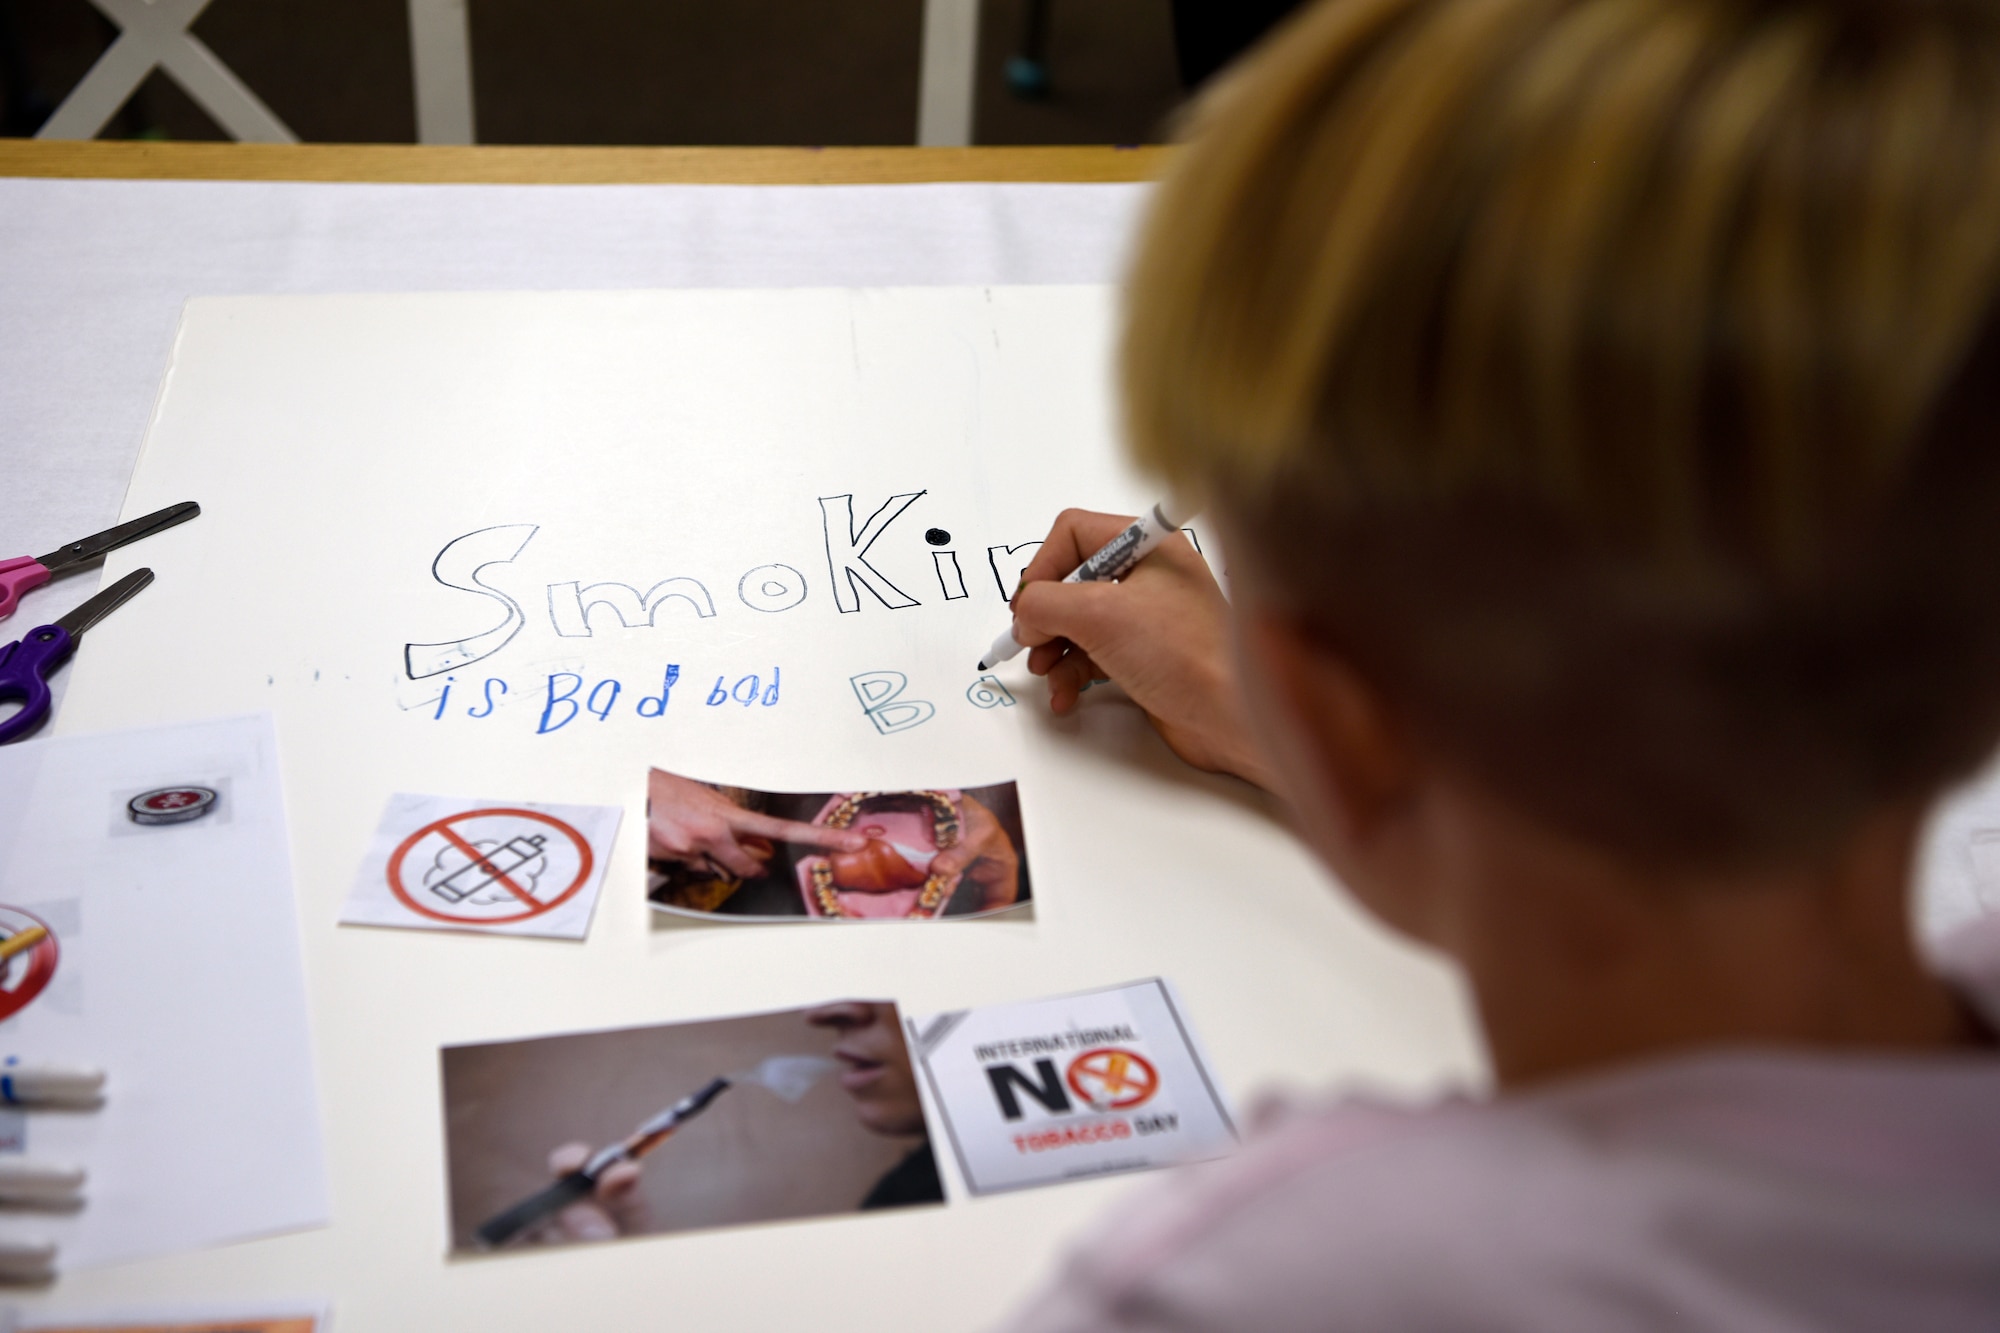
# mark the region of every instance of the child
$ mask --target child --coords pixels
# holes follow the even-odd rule
[[[1273,1110],[1232,1160],[1176,1174],[1087,1240],[1011,1326],[1025,1333],[1118,1330],[1976,1329],[2000,1328],[2000,921],[1975,925],[1934,973],[1913,943],[1908,889],[1925,813],[2000,737],[2000,10],[1986,0],[1330,0],[1303,13],[1211,95],[1156,199],[1131,281],[1121,380],[1135,454],[1220,525],[1234,591],[1226,604],[1191,549],[1165,549],[1119,585],[1054,582],[1125,520],[1073,511],[1057,522],[1014,609],[1059,713],[1095,678],[1118,680],[1185,759],[1270,785],[1344,886],[1387,923],[1458,960],[1474,992],[1498,1088],[1490,1100],[1421,1107],[1329,1100]]]

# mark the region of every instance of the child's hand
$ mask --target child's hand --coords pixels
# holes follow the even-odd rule
[[[1241,699],[1228,628],[1229,605],[1201,557],[1181,535],[1169,538],[1119,582],[1062,583],[1058,581],[1132,522],[1132,518],[1071,509],[1062,513],[1024,574],[1024,584],[1013,600],[1016,639],[1031,648],[1029,670],[1049,680],[1051,709],[1059,715],[1069,713],[1088,684],[1103,679],[1115,680],[1143,710],[1174,752],[1197,768],[1236,775],[1269,788],[1268,772],[1250,734]]]

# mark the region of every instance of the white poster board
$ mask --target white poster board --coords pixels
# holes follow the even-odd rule
[[[1106,288],[203,299],[190,303],[125,510],[197,498],[202,517],[115,554],[106,577],[148,563],[159,581],[91,633],[57,724],[70,731],[269,707],[278,718],[325,1086],[366,1092],[332,1104],[328,1141],[339,1206],[330,1249],[261,1243],[208,1272],[255,1282],[273,1267],[334,1296],[357,1328],[621,1327],[700,1314],[725,1327],[976,1329],[1031,1283],[1062,1237],[1127,1185],[1112,1179],[979,1201],[921,1219],[852,1219],[646,1242],[509,1266],[444,1263],[435,1051],[446,1044],[778,1008],[845,994],[890,994],[909,1012],[938,1012],[1171,975],[1232,1093],[1346,1077],[1411,1088],[1478,1072],[1462,998],[1441,969],[1392,942],[1335,892],[1257,793],[1180,766],[1115,690],[1092,690],[1075,718],[1054,720],[1020,659],[979,680],[976,658],[1007,620],[1003,593],[1064,504],[1132,512],[1158,498],[1119,461],[1108,375],[1116,308]],[[649,765],[745,786],[798,791],[972,786],[1015,778],[1037,878],[1032,920],[741,929],[658,920],[645,907],[643,794]],[[386,798],[397,790],[625,808],[588,943],[333,928]],[[962,1255],[1007,1254],[967,1304]],[[863,1267],[895,1282],[855,1284]]]

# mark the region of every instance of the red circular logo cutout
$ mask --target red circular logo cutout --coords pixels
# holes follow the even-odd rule
[[[1097,1110],[1124,1110],[1143,1104],[1158,1091],[1159,1075],[1154,1066],[1138,1053],[1120,1048],[1101,1047],[1082,1052],[1071,1061],[1066,1072],[1066,1082],[1079,1099]]]

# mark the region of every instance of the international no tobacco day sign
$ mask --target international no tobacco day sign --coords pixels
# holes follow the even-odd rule
[[[1237,1135],[1224,1099],[1200,1055],[1180,1000],[1164,980],[1153,979],[1098,991],[914,1018],[909,1023],[911,1043],[968,1189],[985,1194],[1219,1156],[1233,1149]]]

